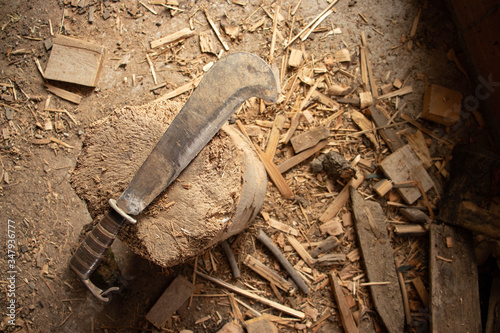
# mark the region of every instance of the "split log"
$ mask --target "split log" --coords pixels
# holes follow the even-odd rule
[[[119,236],[135,253],[164,267],[170,267],[202,253],[211,246],[243,230],[259,211],[265,197],[267,180],[265,170],[250,146],[237,130],[226,125],[198,155],[173,183],[144,211],[137,216],[138,223],[127,227]],[[125,107],[114,112],[107,118],[91,126],[88,130],[76,169],[72,175],[71,182],[77,194],[86,201],[91,216],[95,218],[107,211],[109,198],[118,198],[180,109],[181,104],[169,100],[137,107]]]
[[[385,223],[386,217],[381,206],[377,202],[371,201],[365,201],[352,186],[350,189],[352,205],[356,223],[356,228],[367,275],[369,281],[379,281],[390,282],[390,284],[384,285],[374,285],[370,286],[373,302],[380,317],[386,326],[387,332],[392,333],[403,332],[404,322],[404,318],[402,297],[397,276],[395,263],[392,248]],[[377,227],[378,233],[375,232],[371,223],[375,223]],[[371,218],[367,215],[369,211]]]

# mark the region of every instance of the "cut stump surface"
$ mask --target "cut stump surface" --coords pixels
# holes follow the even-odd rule
[[[265,198],[267,179],[265,169],[241,133],[226,124],[172,184],[161,194],[137,217],[138,224],[128,226],[118,236],[137,254],[164,267],[170,267],[202,253],[211,246],[245,229],[259,211]],[[95,124],[88,129],[81,154],[71,180],[77,194],[86,201],[91,216],[96,219],[108,209],[108,199],[119,197],[180,109],[183,104],[169,101],[135,107],[125,107],[114,112],[107,118]]]

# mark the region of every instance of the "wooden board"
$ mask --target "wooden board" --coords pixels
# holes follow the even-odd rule
[[[100,69],[102,63],[104,48],[101,46],[83,41],[74,38],[63,36],[58,36],[52,41],[53,45],[49,59],[44,73],[45,79],[50,80],[66,82],[92,87],[96,86]]]
[[[169,286],[150,310],[146,316],[146,319],[156,327],[161,328],[166,322],[189,298],[195,289],[195,286],[185,278],[179,275]]]
[[[469,231],[445,225],[431,224],[430,231],[431,235],[430,244],[430,269],[431,291],[431,332],[482,332],[477,271],[472,240],[472,235]],[[455,246],[446,247],[446,237],[451,237]]]
[[[380,163],[380,166],[385,175],[392,180],[394,184],[410,181],[417,181],[421,182],[423,188],[426,192],[434,186],[433,182],[420,160],[409,145],[405,145],[389,156]],[[421,195],[420,190],[416,187],[409,187],[407,188],[398,188],[397,190],[405,201],[409,204],[413,204]]]
[[[371,201],[365,201],[355,189],[351,186],[350,191],[357,233],[367,277],[369,282],[390,282],[390,284],[384,285],[374,285],[370,287],[373,301],[375,308],[386,327],[388,333],[398,333],[403,332],[404,322],[404,317],[402,296],[398,280],[393,252],[385,223],[386,217],[381,207],[377,202]],[[375,223],[376,232],[374,232],[373,223]],[[366,211],[369,211],[371,216],[367,216]]]
[[[404,141],[398,136],[393,128],[386,128],[379,130],[379,132],[383,140],[384,140],[391,151],[394,152],[398,149],[404,146]],[[370,108],[371,117],[375,123],[376,127],[382,127],[388,124],[389,120],[375,105]]]

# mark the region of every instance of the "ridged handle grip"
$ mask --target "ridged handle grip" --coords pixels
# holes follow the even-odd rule
[[[112,244],[121,229],[127,220],[111,208],[101,220],[85,238],[79,246],[70,261],[69,266],[81,281],[82,280],[94,295],[103,301],[107,302],[110,300],[104,297],[110,290],[104,292],[90,282],[89,277],[97,267],[106,254],[107,251]]]

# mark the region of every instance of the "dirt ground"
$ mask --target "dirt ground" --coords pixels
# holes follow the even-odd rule
[[[86,1],[84,8],[70,6],[76,1],[50,0],[13,0],[1,2],[0,84],[14,85],[15,97],[9,87],[1,86],[0,127],[7,130],[0,139],[0,222],[2,242],[0,261],[2,320],[0,332],[157,332],[145,319],[145,315],[174,277],[179,274],[192,277],[194,261],[165,270],[135,255],[118,241],[113,248],[125,289],[107,305],[97,302],[69,270],[67,264],[79,240],[82,227],[92,222],[85,204],[75,193],[70,183],[87,127],[95,121],[107,117],[114,109],[129,105],[142,105],[197,77],[207,63],[217,60],[216,56],[200,52],[198,32],[211,30],[201,9],[206,8],[217,22],[226,14],[229,22],[246,27],[265,16],[265,24],[254,32],[242,31],[236,41],[223,34],[231,51],[248,51],[268,60],[272,34],[272,20],[264,11],[273,12],[273,1],[250,1],[244,6],[228,1],[178,1],[181,12],[172,16],[170,9],[152,5],[159,15],[155,15],[135,0]],[[414,117],[420,112],[425,81],[417,74],[423,74],[427,80],[468,94],[467,79],[445,55],[452,47],[463,64],[467,65],[451,15],[443,1],[388,0],[368,1],[342,0],[335,7],[336,11],[320,25],[325,31],[314,33],[303,44],[309,58],[319,61],[345,47],[356,56],[362,30],[366,34],[374,75],[380,82],[393,82],[395,78],[409,78],[415,92],[403,97],[406,113]],[[52,95],[49,109],[65,109],[76,120],[76,124],[65,114],[44,111],[48,94],[34,60],[38,60],[44,69],[50,54],[43,43],[51,37],[50,28],[55,32],[103,45],[106,50],[96,89],[70,88],[84,95],[78,106]],[[324,182],[311,173],[304,164],[287,178],[297,198],[283,201],[272,183],[268,184],[268,198],[262,210],[283,222],[294,221],[300,225],[316,221],[331,197],[312,197],[311,193],[327,193]],[[196,332],[216,332],[229,318],[230,307],[222,298],[194,297],[191,306],[183,306],[174,317],[167,332],[176,332],[186,329]],[[158,82],[168,82],[165,86],[154,91],[149,90],[155,85],[146,58],[150,42],[188,26],[191,21],[197,34],[154,59]],[[288,306],[295,307],[306,303],[323,315],[328,308],[335,308],[332,295],[327,287],[304,296],[299,293],[284,300]],[[323,0],[304,0],[297,9],[293,35],[329,4]],[[244,235],[238,258],[263,248],[252,239],[257,226],[265,226],[260,216]],[[469,131],[470,119],[465,119],[449,130],[435,125],[434,134],[456,140]],[[11,275],[15,276],[16,326],[8,325],[7,292]],[[211,274],[231,281],[231,275],[221,248],[216,247],[211,250],[219,269]],[[248,125],[257,119],[274,121],[278,108],[269,107],[266,113],[247,112],[240,117]],[[7,242],[9,225],[15,226],[15,274],[9,268]],[[333,314],[317,332],[341,332],[338,315]],[[424,6],[411,51],[406,44],[414,19]],[[221,294],[223,289],[197,278],[200,289],[207,294]],[[47,120],[63,120],[63,127],[59,132],[39,128]],[[287,20],[297,1],[281,1],[282,14]],[[278,38],[275,64],[280,67],[283,54],[283,40]],[[305,326],[294,327],[293,323],[280,326],[280,331],[313,331]],[[38,145],[32,140],[51,137],[62,140],[68,147],[54,142]],[[258,276],[244,267],[242,282],[259,280]],[[285,39],[290,35],[289,23],[282,22],[277,26]],[[434,144],[433,156],[444,157],[450,152]],[[94,23],[88,23],[89,4],[96,6]],[[268,298],[277,299],[263,282],[258,288],[264,289]],[[408,239],[397,239],[395,246],[410,243]],[[318,237],[317,229],[311,228],[308,237]],[[340,28],[340,34],[327,34],[334,28]],[[123,57],[129,57],[125,65],[117,66]],[[300,211],[304,206],[307,210],[308,221]],[[418,255],[425,267],[424,251]],[[311,316],[302,323],[315,324]],[[346,239],[344,251],[352,250]],[[259,303],[252,303],[258,309],[265,309]],[[365,289],[366,304],[371,305]],[[311,183],[315,192],[307,192]],[[185,94],[175,100],[185,101]],[[332,267],[338,271],[343,265]],[[210,315],[206,321],[196,322]]]

